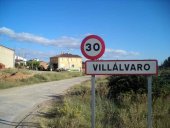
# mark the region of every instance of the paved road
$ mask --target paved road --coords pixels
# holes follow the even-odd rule
[[[85,77],[80,77],[69,79],[51,82],[44,83],[21,87],[12,88],[10,89],[0,90],[0,128],[6,128],[10,127],[15,128],[16,126],[16,122],[12,122],[18,118],[20,118],[30,110],[36,105],[48,100],[52,99],[53,96],[62,94],[62,93],[70,87],[74,85],[89,79],[91,78],[87,76],[83,76]]]

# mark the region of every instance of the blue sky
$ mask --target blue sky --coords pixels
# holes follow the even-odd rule
[[[95,34],[101,36],[105,42],[106,50],[102,59],[157,59],[161,64],[170,54],[170,1],[162,0],[97,0],[0,0],[0,44],[15,49],[17,55],[26,57],[28,59],[35,58],[39,58],[48,62],[50,57],[61,53],[62,52],[70,52],[70,53],[82,55],[79,47],[83,38],[90,34]]]

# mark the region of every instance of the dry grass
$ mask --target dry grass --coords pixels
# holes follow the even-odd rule
[[[97,83],[98,85],[96,89],[96,128],[147,128],[147,94],[136,94],[132,92],[123,94],[120,97],[120,104],[118,105],[113,102],[113,100],[108,99],[107,96],[108,89],[107,86],[107,79],[100,79]],[[90,120],[90,83],[91,82],[87,81],[70,89],[63,102],[64,103],[56,103],[50,110],[55,116],[48,118],[44,118],[40,121],[42,127],[47,128],[87,128],[91,127]],[[170,101],[168,98],[160,97],[155,100],[153,107],[153,128],[170,128]]]
[[[73,77],[77,77],[83,75],[79,72],[36,72],[36,73],[29,70],[7,69],[5,70],[0,70],[0,89],[2,89],[14,87],[18,86],[29,85],[37,83],[53,81],[64,79],[72,78]]]

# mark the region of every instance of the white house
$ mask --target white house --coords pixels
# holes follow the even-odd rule
[[[14,68],[15,58],[15,51],[14,50],[4,46],[0,45],[0,63],[6,66],[4,67],[7,68]]]
[[[21,63],[25,65],[26,65],[27,59],[24,58],[19,56],[15,56],[15,63],[21,64]]]

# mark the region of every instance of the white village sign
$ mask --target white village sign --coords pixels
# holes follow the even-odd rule
[[[98,60],[94,61],[86,61],[85,66],[86,66],[85,71],[86,74],[89,75],[156,75],[157,73],[157,60]]]

